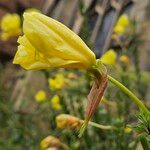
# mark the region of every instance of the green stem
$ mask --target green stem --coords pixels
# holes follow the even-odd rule
[[[90,121],[89,120],[88,124],[94,127],[101,128],[99,129],[108,130],[116,128],[115,127],[108,125],[103,125]],[[85,120],[81,120],[81,123],[85,122],[83,121]]]
[[[79,138],[83,135],[83,134],[88,124],[94,127],[99,128],[104,130],[108,130],[115,129],[115,127],[109,125],[105,125],[97,124],[97,123],[86,120],[80,120],[80,121],[82,125],[79,131],[79,136],[78,134]]]
[[[108,125],[104,125],[98,124],[94,122],[89,121],[89,123],[88,124],[94,127],[101,128],[99,129],[108,130],[116,128],[115,127]]]
[[[125,93],[138,105],[139,109],[140,109],[145,112],[149,114],[150,114],[150,112],[145,106],[140,99],[135,96],[131,91],[118,81],[109,75],[108,76],[108,80],[110,81],[117,86]]]

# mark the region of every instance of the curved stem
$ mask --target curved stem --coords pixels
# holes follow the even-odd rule
[[[80,121],[82,125],[79,131],[79,133],[78,137],[80,138],[83,134],[88,124],[94,127],[99,128],[105,130],[110,130],[115,129],[115,127],[108,125],[103,125],[93,122],[86,120],[80,120]]]
[[[94,127],[101,128],[99,129],[108,130],[116,128],[115,127],[108,125],[104,125],[98,124],[94,122],[89,121],[89,123],[88,124]]]
[[[131,91],[118,81],[109,75],[108,76],[108,80],[110,81],[117,86],[125,93],[136,103],[141,110],[149,114],[150,114],[150,112],[145,106],[140,99],[135,96]]]
[[[95,127],[105,130],[110,130],[116,128],[113,126],[107,125],[103,125],[90,121],[89,120],[88,124],[94,127]],[[84,120],[80,120],[82,124],[84,121]]]

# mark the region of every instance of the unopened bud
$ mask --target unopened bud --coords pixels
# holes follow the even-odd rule
[[[82,122],[81,121],[79,118],[69,115],[65,114],[61,114],[56,117],[56,121],[57,127],[63,129],[64,128],[71,127],[72,128],[76,128],[80,127]]]
[[[41,141],[40,145],[41,149],[41,150],[45,150],[49,148],[50,147],[60,147],[61,145],[61,143],[59,139],[53,136],[49,136],[45,138]]]

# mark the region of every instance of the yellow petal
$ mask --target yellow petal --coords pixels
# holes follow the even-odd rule
[[[96,59],[94,54],[79,37],[68,28],[61,23],[53,19],[36,12],[31,12],[33,13],[25,13],[24,16],[24,20],[23,29],[25,36],[34,49],[38,54],[43,56],[45,64],[46,65],[41,68],[56,68],[60,67],[67,68],[81,68],[85,69],[89,68],[95,63]],[[32,68],[28,66],[23,66],[21,60],[18,64],[22,66],[27,69],[33,69],[33,68]],[[35,69],[41,69],[38,67],[34,67],[34,69]],[[35,57],[32,56],[32,60],[34,61]],[[32,66],[32,63],[29,65]],[[32,51],[33,49],[29,50]]]
[[[105,55],[101,55],[103,56],[99,59],[103,62],[102,63],[109,65],[114,65],[116,63],[116,59],[117,55],[115,51],[111,49],[109,50],[105,53],[103,54]]]
[[[18,46],[18,50],[13,61],[14,64],[20,64],[23,68],[28,69],[42,69],[50,66],[48,62],[48,60],[46,60],[46,59],[42,54],[35,50],[35,49],[31,44],[28,39],[24,36],[23,37],[19,37],[18,42],[21,44]]]

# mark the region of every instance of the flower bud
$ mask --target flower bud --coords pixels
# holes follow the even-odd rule
[[[45,150],[50,147],[60,147],[61,143],[59,139],[53,136],[49,136],[45,138],[41,141],[40,145],[41,149],[41,150]]]
[[[72,128],[76,128],[80,127],[83,122],[81,122],[81,120],[76,117],[69,115],[65,114],[61,114],[57,116],[56,119],[57,128],[63,129],[68,127]]]
[[[120,61],[124,64],[128,65],[130,62],[129,57],[127,55],[123,55],[120,57]]]

